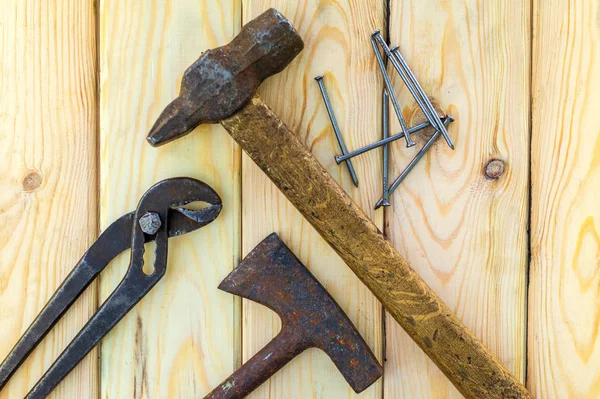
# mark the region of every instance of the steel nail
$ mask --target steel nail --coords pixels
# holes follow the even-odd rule
[[[395,94],[388,74],[387,73],[384,61],[378,48],[376,39],[373,37],[376,35],[380,35],[380,31],[378,30],[372,34],[371,41],[372,46],[375,53],[378,64],[380,69],[393,106],[402,130],[405,134],[408,130],[408,129],[400,108],[397,98]],[[406,140],[407,147],[411,147],[415,145],[415,143],[410,137],[410,133],[404,136]]]
[[[400,54],[397,46],[391,49],[390,59],[394,67],[399,74],[409,91],[428,120],[436,130],[440,130],[439,125],[443,125],[439,122],[439,118],[435,109],[429,108],[422,97],[423,91],[416,79],[410,79],[414,77],[406,64],[398,63],[398,60],[392,55]]]
[[[405,64],[401,65],[393,54],[393,50],[390,49],[380,33],[376,31],[374,37],[382,48],[384,52],[388,57],[393,66],[400,76],[421,109],[431,124],[438,130],[439,124],[435,120],[438,114],[434,111],[433,114],[430,109],[426,105],[421,97],[422,89],[420,92],[416,86],[419,86],[418,81],[411,79],[404,67],[408,68]],[[397,45],[394,49],[398,49]]]
[[[415,98],[418,103],[425,114],[429,113],[433,120],[435,120],[434,125],[439,132],[443,135],[450,148],[454,150],[454,145],[443,123],[438,122],[440,120],[434,117],[438,115],[436,111],[428,97],[417,80],[415,76],[402,56],[397,46],[390,50],[392,63],[397,70],[403,70],[406,74],[406,78],[405,82],[410,81],[418,93],[414,93],[413,93],[408,83],[406,83],[414,97],[417,94]],[[421,98],[421,102],[416,99],[420,96]]]
[[[389,145],[383,145],[383,199],[382,206],[390,206],[389,199],[388,182],[389,178]],[[382,133],[383,139],[389,138],[389,96],[385,88],[382,92]]]
[[[400,184],[407,176],[408,174],[425,154],[430,148],[436,140],[440,137],[441,133],[437,130],[434,135],[430,138],[408,165],[402,172],[398,178],[391,185],[388,190],[388,194],[391,194]],[[384,206],[384,198],[382,198],[375,204],[375,210],[382,206]],[[449,114],[444,124],[447,126],[450,123],[454,121],[454,120]]]
[[[392,64],[403,80],[419,104],[421,108],[432,124],[441,134],[443,134],[450,148],[454,149],[454,145],[442,123],[439,123],[439,119],[435,118],[437,114],[433,106],[416,79],[416,78],[402,57],[397,47],[395,47],[396,53],[394,55],[378,30],[373,33],[373,39],[374,37],[390,60]],[[416,89],[416,93],[412,91]],[[421,101],[418,100],[420,96]]]
[[[343,155],[334,156],[336,163],[339,164],[349,159],[374,149],[385,145],[404,137],[406,135],[402,132],[395,135],[393,135],[385,139],[378,141],[356,150]],[[408,131],[409,134],[413,134],[423,129],[431,126],[430,122],[424,122],[411,128]],[[441,118],[443,123],[449,117],[445,116]]]
[[[333,112],[329,98],[324,85],[323,79],[323,75],[318,75],[320,76],[315,77],[320,89],[335,135],[343,155],[348,153],[348,152],[342,137],[337,121]],[[358,187],[358,179],[356,173],[352,164],[349,159],[345,161],[349,170],[352,179],[355,186]]]

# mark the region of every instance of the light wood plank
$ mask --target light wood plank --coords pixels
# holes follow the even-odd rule
[[[90,0],[69,2],[8,0],[3,2],[0,17],[0,323],[0,360],[4,358],[96,236],[97,231],[96,168],[96,93],[95,18]],[[94,311],[96,290],[94,285],[87,291],[21,367],[0,394],[0,399],[23,398]],[[97,396],[95,352],[80,364],[57,389],[53,398],[84,398]]]
[[[378,0],[327,2],[313,2],[248,0],[243,2],[243,20],[248,21],[270,7],[275,7],[291,21],[305,41],[305,49],[286,70],[265,82],[259,91],[263,98],[298,135],[308,148],[381,227],[383,214],[372,210],[381,186],[381,156],[373,153],[355,159],[354,164],[359,180],[359,189],[355,188],[345,165],[337,166],[332,158],[339,150],[314,76],[322,74],[344,137],[349,148],[355,149],[380,137],[380,105],[381,85],[369,44],[370,32],[377,28],[385,28],[384,3]],[[271,232],[275,231],[328,290],[350,317],[376,354],[382,354],[382,313],[381,306],[344,263],[248,157],[243,155],[242,253],[246,253]],[[256,398],[348,398],[357,397],[327,356],[315,349],[306,351],[249,397]],[[243,359],[247,360],[275,336],[280,328],[279,318],[270,310],[249,301],[243,301]],[[381,380],[362,394],[361,398],[380,398],[382,386]]]
[[[442,111],[452,114],[457,120],[449,130],[456,145],[456,151],[450,150],[443,139],[439,140],[392,197],[392,206],[386,214],[386,233],[413,267],[499,359],[520,378],[524,379],[526,312],[528,186],[530,10],[528,1],[448,1],[392,0],[391,4],[390,25],[391,43],[397,44],[425,91]],[[446,378],[425,356],[391,318],[386,318],[386,372],[384,397],[403,398],[447,398],[462,397]],[[391,146],[392,176],[397,176],[426,140],[426,134],[419,134],[416,149],[406,149],[404,143],[398,142]],[[395,82],[405,117],[413,125],[423,120],[411,95],[396,77]],[[505,172],[496,180],[485,178],[486,165],[492,158],[504,162]]]
[[[531,270],[529,300],[528,369],[528,386],[537,398],[600,398],[600,239],[600,117],[600,4],[595,0],[579,0],[567,2],[554,0],[550,1],[534,1],[534,25],[532,91],[533,109],[532,159],[531,256]]]
[[[179,1],[171,2],[106,0],[101,2],[100,16],[101,152],[101,223],[104,228],[117,217],[135,208],[140,196],[155,182],[168,177],[185,176],[199,178],[213,187],[224,200],[224,210],[216,221],[196,232],[170,240],[168,269],[164,278],[116,328],[101,344],[101,397],[109,398],[201,398],[232,372],[239,355],[239,337],[234,336],[239,329],[239,300],[217,290],[217,285],[239,261],[240,151],[233,141],[219,126],[202,126],[188,136],[159,149],[152,148],[145,141],[146,134],[164,107],[177,95],[183,71],[207,49],[229,42],[239,29],[242,9],[236,0],[217,2]],[[128,254],[102,276],[101,301],[106,298],[123,276],[128,260]]]

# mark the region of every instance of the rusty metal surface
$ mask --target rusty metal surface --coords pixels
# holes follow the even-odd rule
[[[276,10],[271,8],[243,26],[239,34],[227,45],[207,51],[184,72],[179,96],[165,108],[148,135],[148,141],[154,146],[164,144],[190,132],[194,128],[203,123],[216,123],[233,115],[248,102],[263,80],[283,70],[304,47],[304,43],[290,22]]]
[[[163,276],[166,270],[168,238],[188,233],[209,224],[218,216],[222,208],[221,199],[211,187],[200,181],[188,178],[173,178],[159,182],[149,189],[140,200],[136,211],[126,214],[111,224],[89,248],[6,358],[0,367],[0,390],[23,362],[100,272],[119,254],[128,248],[132,248],[129,268],[120,284],[73,340],[30,392],[26,398],[45,398],[81,360]],[[154,271],[150,276],[143,273],[144,243],[156,240]],[[150,212],[161,218],[161,224],[152,235],[144,234],[139,221]],[[210,205],[199,211],[179,208],[194,201],[204,201]]]
[[[383,374],[383,369],[361,336],[347,316],[326,290],[274,232],[261,242],[219,286],[221,290],[238,295],[267,306],[278,314],[282,322],[281,332],[268,344],[233,374],[205,397],[210,399],[239,398],[245,397],[303,351],[313,347],[321,349],[329,356],[353,389],[357,392],[361,392],[375,382]]]

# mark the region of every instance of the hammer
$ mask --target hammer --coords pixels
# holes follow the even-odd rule
[[[281,318],[282,328],[279,334],[263,348],[210,393],[204,399],[232,399],[245,397],[267,380],[296,356],[310,348],[318,348],[324,351],[332,360],[355,392],[360,393],[382,376],[383,369],[361,336],[347,316],[325,289],[287,247],[277,234],[273,233],[263,240],[219,285],[219,289],[260,303],[275,311]]]
[[[303,49],[303,42],[291,24],[276,10],[270,9],[245,25],[237,36],[227,45],[205,52],[184,74],[179,97],[166,107],[147,136],[150,144],[157,146],[188,133],[199,124],[220,122],[239,145],[268,176],[373,293],[385,308],[466,398],[532,398],[525,387],[484,347],[451,310],[418,275],[359,207],[344,191],[278,116],[254,93],[261,81],[282,70]]]

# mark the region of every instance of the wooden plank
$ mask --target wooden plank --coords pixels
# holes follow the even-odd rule
[[[600,268],[600,215],[598,211],[600,176],[600,132],[598,114],[600,98],[600,4],[595,0],[579,0],[567,2],[555,1],[534,1],[533,22],[534,26],[532,84],[532,152],[531,262],[529,301],[528,368],[528,387],[537,398],[600,398]]]
[[[105,227],[117,217],[135,208],[140,196],[155,182],[168,177],[181,176],[195,177],[211,185],[224,200],[224,210],[216,221],[196,232],[170,240],[168,269],[164,278],[116,328],[101,344],[101,397],[106,398],[201,398],[232,372],[239,357],[239,300],[217,290],[217,285],[239,261],[240,230],[239,225],[240,193],[240,150],[219,126],[202,126],[188,136],[159,149],[152,148],[145,141],[146,134],[164,107],[176,96],[184,70],[206,49],[228,43],[239,29],[242,9],[236,0],[213,2],[184,1],[170,2],[105,0],[101,2],[100,16],[101,152],[101,226]],[[128,260],[126,254],[102,277],[101,300],[106,298],[123,276]]]
[[[449,130],[456,146],[456,151],[451,151],[443,140],[439,140],[392,196],[392,206],[386,214],[386,233],[412,266],[498,358],[522,380],[525,372],[528,177],[530,13],[528,1],[437,1],[395,0],[391,2],[390,23],[391,43],[396,44],[432,101],[442,111],[452,114],[457,120]],[[384,397],[402,398],[461,397],[459,393],[388,315],[386,322],[386,371]],[[391,146],[392,176],[397,176],[426,140],[428,134],[418,134],[416,148],[408,150],[400,141]],[[408,91],[397,77],[395,81],[404,115],[411,126],[424,120]],[[500,160],[491,165],[505,168],[497,179],[486,178],[486,166],[494,159]]]
[[[379,137],[381,85],[369,44],[370,32],[377,28],[384,28],[384,3],[378,0],[329,2],[311,1],[304,2],[247,0],[243,2],[243,20],[248,21],[270,7],[275,7],[291,21],[305,41],[306,48],[286,70],[265,82],[259,91],[263,98],[298,135],[311,151],[378,224],[382,226],[382,213],[372,210],[381,186],[381,156],[371,153],[353,161],[359,180],[359,189],[355,188],[346,167],[336,165],[332,156],[339,151],[317,84],[312,78],[322,74],[347,146],[353,149],[371,142]],[[276,231],[292,250],[330,292],[348,314],[376,354],[382,354],[382,311],[379,303],[335,253],[249,158],[244,154],[242,164],[243,187],[242,232],[242,253],[246,253],[271,232]],[[357,397],[327,356],[315,349],[306,351],[249,397],[256,398],[346,398]],[[243,359],[247,360],[275,336],[280,328],[279,318],[270,310],[249,301],[243,301]],[[362,394],[362,398],[381,398],[381,380]]]
[[[3,360],[61,282],[95,238],[97,233],[96,192],[96,97],[95,18],[90,1],[46,2],[11,0],[3,2],[0,17],[0,135],[0,300],[0,359]],[[96,287],[91,287],[20,368],[0,394],[0,398],[23,398],[95,310]],[[56,390],[54,397],[93,397],[97,394],[95,353],[81,363]]]

